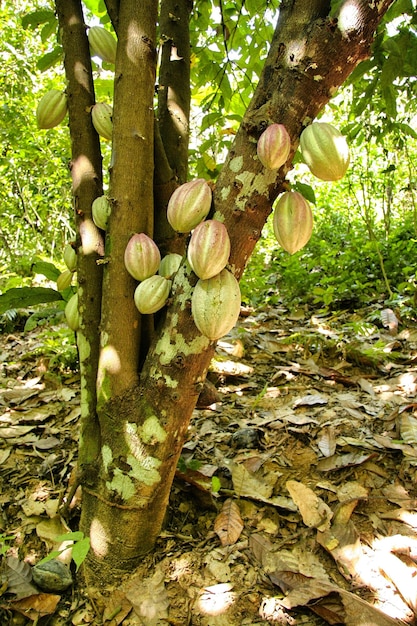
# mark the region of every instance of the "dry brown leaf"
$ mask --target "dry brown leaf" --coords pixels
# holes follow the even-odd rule
[[[304,524],[311,528],[316,528],[323,531],[329,528],[333,513],[329,506],[309,488],[302,483],[292,480],[286,481],[286,486],[291,496],[298,508],[303,519]]]
[[[110,622],[116,626],[122,623],[132,610],[132,606],[126,597],[125,593],[120,589],[116,589],[106,601],[106,607],[103,614],[103,624]]]
[[[417,444],[417,419],[413,416],[405,412],[401,414],[399,421],[400,433],[401,437],[406,444],[415,445]]]
[[[224,503],[220,513],[215,520],[214,525],[214,530],[220,539],[222,546],[233,545],[239,538],[244,526],[238,505],[231,499],[227,499]]]
[[[381,320],[384,327],[388,329],[391,335],[397,334],[399,321],[395,314],[393,310],[389,308],[381,310]]]
[[[414,564],[407,565],[399,558],[391,553],[384,550],[385,551],[375,551],[375,558],[379,568],[385,575],[395,585],[402,597],[415,614],[417,606],[417,591],[416,582],[417,570]]]
[[[348,454],[337,455],[319,460],[317,467],[319,471],[330,471],[346,467],[360,465],[372,458],[376,456],[375,452],[368,453],[358,452],[346,453]]]
[[[336,445],[335,430],[333,426],[327,426],[320,430],[316,442],[319,449],[323,456],[328,457],[332,456],[336,450]]]
[[[9,603],[8,607],[33,621],[35,621],[44,616],[50,615],[54,613],[61,598],[59,595],[44,593],[33,595],[17,601]]]

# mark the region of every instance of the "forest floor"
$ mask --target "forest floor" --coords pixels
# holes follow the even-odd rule
[[[219,342],[209,375],[214,395],[195,411],[173,488],[166,523],[155,550],[137,571],[104,598],[77,579],[64,591],[40,590],[31,579],[34,564],[60,545],[57,536],[77,530],[80,500],[78,491],[70,503],[67,517],[60,515],[77,455],[79,407],[79,381],[77,372],[63,369],[58,360],[45,356],[38,330],[0,334],[0,624],[133,626],[140,625],[249,626],[253,624],[380,626],[417,623],[417,329],[399,320],[393,311],[375,305],[363,311],[316,315],[306,308],[292,315],[284,308],[245,313],[232,333]],[[85,543],[76,534],[73,559]]]

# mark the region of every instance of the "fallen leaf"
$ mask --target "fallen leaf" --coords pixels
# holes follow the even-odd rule
[[[323,531],[330,527],[330,523],[333,513],[329,506],[309,488],[302,483],[292,480],[286,481],[286,487],[299,510],[305,525],[311,528],[316,528]]]
[[[214,530],[220,539],[222,546],[233,545],[239,538],[244,526],[238,505],[231,499],[227,499],[224,503],[221,512],[216,518],[214,524]]]

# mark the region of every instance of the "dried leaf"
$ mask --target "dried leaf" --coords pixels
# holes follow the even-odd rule
[[[309,394],[303,397],[296,400],[293,405],[294,408],[302,406],[319,406],[328,404],[328,399],[322,395],[316,394]]]
[[[238,505],[231,499],[227,499],[224,503],[221,511],[214,523],[214,529],[217,535],[219,536],[222,546],[233,545],[238,539],[242,531],[244,526]]]
[[[333,426],[328,426],[320,430],[317,439],[317,445],[321,453],[326,457],[330,457],[335,453],[336,449],[336,445],[335,430]]]
[[[61,598],[59,595],[44,593],[37,593],[36,595],[32,595],[20,600],[11,602],[9,607],[35,622],[43,617],[54,613]]]
[[[265,499],[270,497],[273,491],[274,485],[261,481],[247,470],[243,465],[233,462],[228,462],[228,465],[231,471],[233,484],[236,494],[241,497],[252,497],[256,499]]]
[[[413,445],[417,444],[417,419],[411,415],[405,412],[400,415],[400,433],[401,437],[405,443]]]
[[[126,597],[132,605],[136,614],[140,617],[143,626],[155,626],[168,618],[168,613],[169,601],[167,592],[164,584],[165,574],[161,566],[157,565],[154,574],[144,580],[140,579],[133,579],[129,584],[126,591]]]
[[[372,452],[372,453],[353,452],[348,454],[340,455],[335,455],[326,459],[322,459],[318,462],[317,467],[319,471],[330,471],[340,469],[346,467],[359,465],[364,463],[370,459],[375,457],[376,453]]]
[[[395,335],[398,331],[398,327],[399,321],[395,314],[393,310],[389,308],[381,310],[381,321],[384,327],[389,329],[390,335]]]
[[[309,488],[302,483],[292,480],[286,481],[286,486],[292,498],[300,511],[304,524],[311,528],[316,528],[323,531],[330,527],[330,521],[333,515],[331,510],[326,503],[322,500]]]
[[[20,599],[35,595],[39,593],[38,589],[31,583],[32,577],[32,572],[30,567],[27,563],[20,561],[15,557],[11,556],[6,559],[5,573],[8,583],[8,592],[16,595]]]

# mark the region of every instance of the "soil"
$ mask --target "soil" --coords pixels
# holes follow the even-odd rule
[[[73,581],[66,590],[39,589],[31,579],[34,567],[46,554],[63,547],[57,536],[77,531],[82,495],[78,489],[69,503],[68,496],[77,456],[77,427],[79,416],[79,378],[74,364],[52,355],[42,330],[4,332],[0,337],[0,544],[1,572],[0,624],[107,625],[249,626],[253,624],[312,625],[336,624],[361,625],[416,624],[417,590],[417,402],[417,328],[400,320],[396,312],[374,306],[364,311],[316,315],[305,309],[291,315],[286,308],[244,313],[237,328],[220,342],[208,376],[210,382],[195,411],[173,488],[166,523],[154,551],[119,587],[100,594],[74,572],[78,549],[82,561],[82,537],[74,535],[73,559],[69,550],[59,555],[72,571]]]

